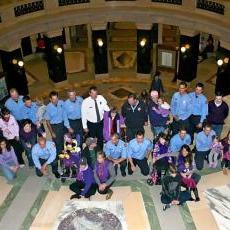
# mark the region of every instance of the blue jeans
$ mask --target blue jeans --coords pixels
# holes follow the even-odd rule
[[[5,178],[9,181],[13,180],[16,176],[16,172],[15,174],[9,167],[11,166],[0,166],[0,168],[3,173]]]
[[[212,128],[215,132],[218,137],[220,137],[223,127],[223,126],[221,123],[220,125],[212,124]]]
[[[164,126],[152,126],[151,129],[155,137],[157,136],[162,132],[164,132],[165,128]]]

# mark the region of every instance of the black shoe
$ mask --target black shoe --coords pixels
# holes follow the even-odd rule
[[[73,199],[80,199],[81,197],[81,196],[77,194],[72,194],[74,195],[71,195],[70,199],[72,200]]]
[[[121,172],[122,177],[125,177],[126,176],[126,172]]]
[[[163,206],[163,211],[167,211],[165,210],[170,208],[170,206],[171,205],[167,204]]]
[[[60,174],[57,172],[54,173],[54,174],[56,178],[60,178]]]
[[[200,200],[200,198],[198,196],[195,200],[195,202],[199,202]]]

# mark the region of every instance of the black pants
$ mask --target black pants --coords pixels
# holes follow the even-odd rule
[[[157,160],[153,166],[154,167],[155,167],[159,178],[161,178],[161,173],[164,169],[165,173],[168,171],[169,165],[168,161],[167,161],[163,158],[158,160]]]
[[[201,116],[199,115],[191,115],[189,118],[189,129],[188,133],[190,134],[191,138],[191,144],[193,141],[194,137],[194,133],[196,132],[200,132],[202,128],[201,129],[197,128],[197,126],[200,122]]]
[[[80,145],[82,145],[83,141],[83,133],[82,120],[80,119],[73,120],[69,119],[69,123],[71,128],[74,130],[74,134],[77,135],[81,136],[80,137]]]
[[[195,158],[196,167],[198,170],[202,170],[204,166],[204,160],[207,160],[208,158],[208,156],[210,152],[210,150],[208,151],[200,151],[196,150],[195,156],[194,160]]]
[[[188,118],[184,120],[178,120],[176,121],[175,119],[171,125],[172,132],[172,136],[173,136],[178,133],[181,127],[185,128],[187,131],[188,133],[190,129],[189,118]]]
[[[99,190],[99,185],[98,188],[98,193],[101,194],[107,194],[110,189],[110,187],[111,187],[113,183],[110,185],[106,186],[106,187],[103,191]]]
[[[124,174],[127,166],[127,160],[125,160],[119,163],[120,167],[121,174]],[[116,175],[117,175],[118,165],[117,164],[114,166]]]
[[[144,130],[143,126],[137,127],[139,128],[135,127],[131,127],[127,126],[126,131],[127,142],[128,141],[129,141],[135,138],[136,136],[137,131],[141,131],[144,132]]]
[[[57,173],[58,171],[58,162],[59,161],[55,160],[49,165],[51,165],[53,174]],[[36,174],[38,177],[42,177],[43,175],[43,174],[40,169],[36,168],[35,169]],[[47,160],[39,158],[39,160],[41,164],[41,167]]]
[[[14,149],[17,159],[19,164],[23,164],[25,163],[22,157],[22,154],[24,151],[23,147],[20,142],[14,139],[10,139],[12,140],[8,140],[10,144]]]
[[[80,195],[81,191],[84,189],[85,185],[85,183],[81,181],[78,181],[77,179],[77,181],[73,183],[69,186],[70,190],[77,194],[78,195]],[[96,193],[97,188],[97,184],[92,184],[88,191],[85,195],[85,196],[83,197],[88,198]]]
[[[62,122],[63,123],[55,124],[51,124],[52,129],[56,136],[56,138],[52,140],[54,141],[56,146],[57,154],[61,154],[59,153],[63,150],[64,146],[64,135],[66,131],[65,126],[64,128],[64,123]]]
[[[150,171],[149,166],[147,160],[147,158],[145,158],[141,160],[133,158],[132,157],[133,163],[136,167],[136,165],[140,168],[141,172],[144,176],[147,176],[149,173],[149,169]],[[128,173],[129,175],[133,174],[133,170],[132,172],[130,161],[128,164]]]
[[[94,139],[96,136],[98,145],[102,150],[103,148],[103,126],[104,120],[101,121],[97,123],[94,123],[87,121],[87,126],[89,130],[89,137],[93,137]]]
[[[230,160],[224,159],[221,161],[221,166],[222,168],[226,168],[230,169]]]
[[[179,204],[182,204],[191,199],[191,194],[187,191],[182,191],[182,193],[181,191],[177,200],[179,201]],[[172,198],[164,194],[162,194],[161,197],[161,202],[164,204],[170,204],[173,200]]]

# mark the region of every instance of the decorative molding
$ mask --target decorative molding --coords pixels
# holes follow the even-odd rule
[[[181,28],[180,26],[180,35],[185,35],[186,36],[193,37],[201,33],[199,32],[201,31],[194,30],[190,30],[187,28]]]
[[[137,29],[146,30],[151,30],[153,26],[153,23],[148,23],[150,24],[146,23],[136,23],[136,27]]]
[[[102,23],[98,22],[100,23],[94,23],[92,24],[91,22],[91,26],[92,30],[106,30],[107,28],[107,22],[100,22]]]
[[[57,29],[59,30],[51,31],[43,33],[44,35],[50,38],[55,37],[61,36],[62,34],[63,29]]]

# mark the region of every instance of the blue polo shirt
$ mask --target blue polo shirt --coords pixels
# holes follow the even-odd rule
[[[170,144],[170,151],[173,152],[178,152],[184,144],[189,145],[191,144],[191,138],[189,134],[186,134],[184,138],[183,139],[178,135],[180,134],[178,134],[174,135],[171,139]]]
[[[104,148],[104,151],[107,157],[110,157],[114,159],[118,159],[122,157],[123,158],[127,158],[127,149],[125,145],[125,144],[126,143],[121,140],[119,140],[117,145],[115,145],[110,141],[107,142]]]
[[[172,98],[171,105],[171,112],[173,116],[178,116],[179,120],[186,120],[192,113],[192,102],[191,98],[188,93],[184,94],[180,94],[179,92],[175,92]]]
[[[32,158],[34,162],[36,168],[41,169],[41,164],[39,160],[39,158],[46,160],[47,160],[47,164],[51,164],[56,158],[56,148],[54,142],[50,141],[46,141],[46,146],[43,148],[42,149],[38,143],[33,146],[32,151]]]
[[[63,101],[62,100],[58,100],[57,106],[52,103],[51,102],[47,105],[45,115],[44,114],[45,119],[49,121],[51,125],[52,124],[59,124],[63,122],[64,122],[65,127],[70,128],[68,120],[65,112],[64,105]]]
[[[217,134],[212,129],[208,136],[204,132],[204,131],[199,132],[196,137],[195,143],[197,151],[209,151],[211,149],[212,141],[212,137]]]
[[[19,102],[17,102],[11,98],[7,99],[5,103],[5,106],[9,109],[11,113],[15,118],[15,119],[19,121],[23,119],[21,112],[21,108],[24,106],[23,97],[24,96],[19,96],[18,101]]]
[[[153,149],[153,145],[152,145],[151,141],[145,138],[143,142],[141,143],[137,143],[136,137],[135,139],[131,140],[128,145],[127,150],[127,157],[135,158],[136,159],[141,160],[145,158],[147,153]]]
[[[21,111],[21,115],[23,119],[30,119],[35,125],[38,120],[37,114],[38,108],[36,104],[37,103],[32,102],[31,106],[29,107],[25,106],[25,104],[22,106]]]
[[[201,116],[200,122],[202,123],[206,118],[208,114],[208,104],[207,99],[203,94],[197,95],[195,94],[197,93],[193,92],[189,94],[191,98],[192,102],[192,113],[193,115],[197,115]]]

